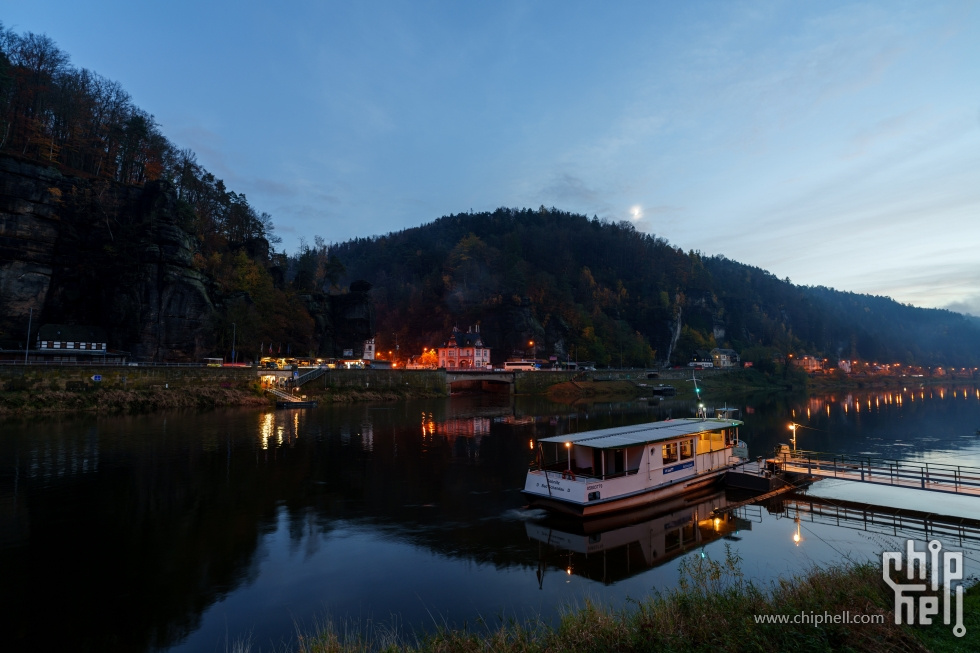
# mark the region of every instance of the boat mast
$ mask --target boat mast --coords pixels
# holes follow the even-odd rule
[[[696,377],[694,368],[692,370],[692,379],[690,379],[694,384],[694,388],[696,396],[697,405],[696,416],[706,420],[706,414],[704,406],[701,400],[701,390],[698,384],[698,380]]]

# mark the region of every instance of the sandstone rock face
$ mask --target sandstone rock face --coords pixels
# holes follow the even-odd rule
[[[107,332],[109,349],[127,352],[136,360],[198,362],[215,351],[217,326],[230,320],[218,316],[236,301],[250,302],[250,298],[220,297],[212,280],[192,266],[198,239],[182,221],[193,219],[180,207],[169,182],[152,182],[141,188],[64,175],[53,169],[0,156],[0,349],[22,349],[28,340],[33,344],[42,324],[101,326]],[[346,294],[307,297],[307,307],[315,322],[312,347],[322,356],[339,357],[348,348],[362,354],[364,341],[374,336],[374,311],[367,282],[355,282]],[[247,252],[259,260],[268,260],[269,244],[262,238],[245,243]]]
[[[195,239],[179,222],[176,200],[167,182],[156,182],[141,188],[124,187],[102,181],[67,177],[53,170],[7,158],[0,158],[0,348],[22,348],[32,308],[32,340],[41,323],[83,324],[103,327],[109,335],[109,349],[128,351],[135,357],[157,360],[187,361],[198,360],[210,351],[212,336],[208,327],[214,315],[208,280],[191,266]]]
[[[0,347],[11,348],[23,347],[26,340],[29,316],[39,319],[49,291],[55,247],[60,229],[60,220],[56,211],[61,175],[55,171],[19,163],[14,160],[0,157]]]
[[[314,337],[317,356],[338,358],[345,357],[345,352],[349,350],[353,357],[363,357],[365,341],[375,336],[375,316],[373,304],[368,294],[371,287],[367,282],[359,281],[351,284],[348,293],[331,295],[319,294],[304,296],[306,307],[314,320]]]

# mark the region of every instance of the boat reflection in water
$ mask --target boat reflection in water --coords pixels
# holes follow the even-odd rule
[[[737,541],[739,531],[751,530],[751,522],[738,516],[737,512],[712,512],[729,504],[724,491],[705,495],[683,497],[649,506],[643,509],[585,521],[559,517],[549,517],[542,521],[526,523],[527,537],[540,543],[537,574],[539,587],[543,587],[546,570],[550,567],[609,585],[659,566],[685,553],[723,539]]]

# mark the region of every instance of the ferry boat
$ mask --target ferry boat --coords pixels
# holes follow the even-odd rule
[[[523,493],[529,498],[531,506],[583,517],[605,514],[666,500],[701,489],[716,483],[731,466],[747,458],[747,447],[738,438],[739,420],[720,417],[677,419],[542,438],[538,442],[538,460],[529,468]]]

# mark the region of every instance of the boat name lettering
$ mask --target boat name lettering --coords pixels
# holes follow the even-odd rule
[[[688,462],[663,468],[663,473],[667,474],[681,470],[691,468],[694,466],[694,461]]]
[[[601,489],[602,487],[602,483],[597,483],[595,484],[591,484],[587,485],[587,491]]]
[[[552,481],[548,480],[547,484],[538,482],[535,487],[546,487],[552,491],[562,491],[570,493],[573,490],[570,488],[563,488],[559,481]]]

